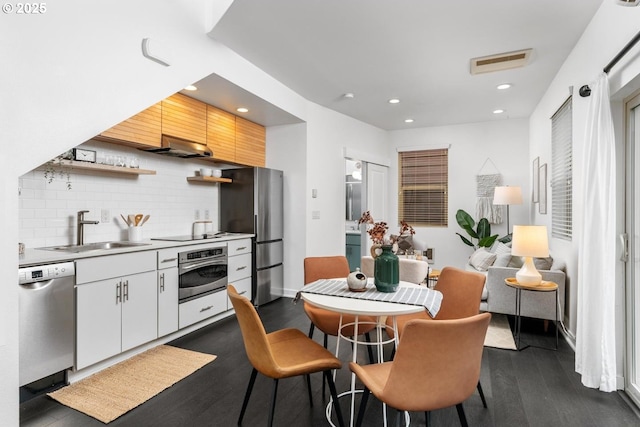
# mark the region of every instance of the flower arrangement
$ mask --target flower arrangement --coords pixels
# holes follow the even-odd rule
[[[403,220],[400,223],[399,235],[392,235],[386,240],[385,235],[389,227],[386,222],[381,221],[379,222],[375,222],[370,213],[370,211],[365,211],[362,215],[357,224],[367,224],[367,232],[370,236],[371,239],[374,244],[385,245],[392,245],[396,243],[399,237],[409,235],[414,235],[415,233],[413,227]],[[368,226],[372,225],[372,227]]]

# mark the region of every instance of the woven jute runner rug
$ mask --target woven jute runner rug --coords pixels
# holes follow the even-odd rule
[[[216,356],[183,349],[166,345],[161,345],[108,368],[70,385],[48,394],[52,398],[65,405],[82,412],[105,423],[110,422],[136,407],[214,360]]]
[[[516,346],[514,340],[508,321],[507,316],[503,314],[492,313],[492,316],[490,324],[486,334],[484,345],[490,347],[506,349],[512,350],[516,350]]]

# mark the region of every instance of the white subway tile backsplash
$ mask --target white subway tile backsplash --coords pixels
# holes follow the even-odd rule
[[[76,214],[80,210],[90,210],[85,216],[87,220],[100,220],[102,208],[110,211],[111,222],[85,226],[85,241],[90,242],[126,239],[126,227],[119,215],[142,213],[151,215],[143,230],[145,238],[184,234],[190,234],[196,208],[200,210],[201,219],[207,209],[217,231],[218,223],[218,202],[219,186],[228,184],[190,184],[186,178],[193,175],[202,166],[215,167],[212,163],[202,160],[178,159],[95,141],[90,141],[82,145],[100,152],[139,158],[140,168],[156,170],[156,175],[122,175],[90,171],[72,171],[70,176],[71,190],[67,189],[67,176],[57,174],[50,184],[44,177],[44,168],[40,168],[22,175],[22,192],[19,198],[20,214],[20,241],[25,243],[28,248],[75,243]]]

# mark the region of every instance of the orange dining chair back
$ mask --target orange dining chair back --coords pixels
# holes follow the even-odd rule
[[[233,285],[228,285],[227,292],[233,306],[240,327],[247,356],[253,368],[237,424],[241,425],[255,381],[258,372],[274,380],[272,398],[267,425],[272,427],[275,408],[278,383],[280,379],[303,375],[306,375],[310,404],[312,404],[312,398],[309,377],[311,373],[322,372],[329,386],[339,424],[343,427],[343,420],[332,375],[332,370],[341,368],[341,361],[323,347],[308,337],[298,329],[289,328],[267,333],[255,308],[247,298],[239,295]]]
[[[356,425],[361,427],[368,398],[370,392],[379,400],[400,411],[424,411],[427,418],[430,411],[456,405],[462,427],[468,425],[462,404],[474,391],[479,379],[484,340],[491,316],[489,312],[470,317],[452,320],[432,321],[417,319],[408,322],[405,326],[400,344],[393,361],[371,365],[359,365],[351,361],[349,366],[363,384],[364,388]]]

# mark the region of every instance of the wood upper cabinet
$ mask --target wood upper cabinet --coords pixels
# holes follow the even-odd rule
[[[162,101],[162,134],[168,135],[185,139],[205,145],[207,144],[207,104],[179,93],[177,93]]]
[[[207,104],[207,146],[213,153],[212,159],[236,163],[236,137],[235,126],[236,116]]]
[[[161,102],[150,107],[124,121],[105,131],[100,134],[97,139],[104,140],[110,142],[127,142],[134,146],[159,147],[161,143],[162,121]]]
[[[265,167],[265,162],[266,136],[266,131],[265,127],[247,120],[240,117],[236,117],[236,158],[235,162],[244,165]]]

